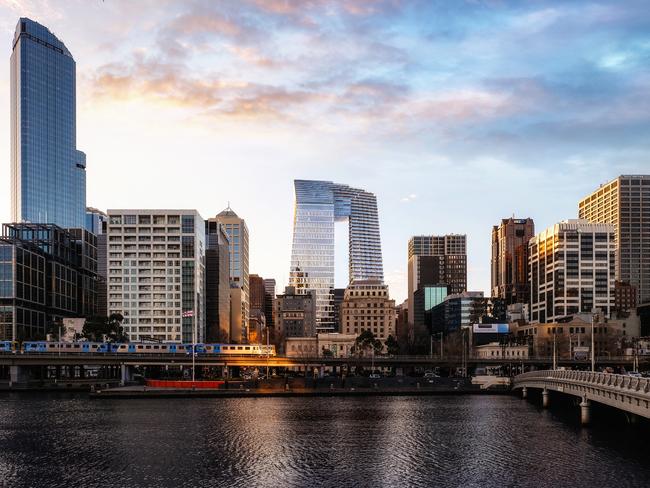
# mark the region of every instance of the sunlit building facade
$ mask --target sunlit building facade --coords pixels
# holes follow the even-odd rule
[[[618,280],[636,288],[638,304],[650,302],[650,175],[623,175],[603,185],[579,202],[579,217],[593,223],[609,223],[614,225],[617,248],[616,267],[616,276]]]
[[[26,18],[20,18],[14,36],[11,63],[11,196],[12,218],[14,222],[52,223],[64,228],[85,228],[86,208],[86,158],[84,153],[76,149],[76,68],[74,59],[64,44],[44,26]]]
[[[580,313],[589,313],[595,308],[609,317],[615,305],[615,233],[613,224],[593,223],[580,219],[572,219],[558,223],[535,236],[529,243],[529,276],[531,293],[530,300],[530,321],[536,323],[555,322],[559,319]]]
[[[295,180],[295,202],[294,223],[290,277],[290,285],[294,287],[297,293],[307,293],[312,289],[316,295],[316,315],[318,332],[333,331],[335,327],[335,313],[333,299],[333,294],[335,275],[335,222],[347,220],[349,231],[349,281],[374,279],[383,282],[383,267],[376,195],[366,191],[326,181]]]
[[[123,326],[131,341],[147,340],[166,341],[201,342],[205,341],[205,223],[196,210],[150,210],[130,209],[126,210],[108,210],[108,313],[118,313],[124,316]]]

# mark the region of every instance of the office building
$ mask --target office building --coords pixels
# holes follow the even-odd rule
[[[408,312],[409,320],[414,321],[416,316],[414,295],[416,291],[423,286],[446,286],[449,294],[458,294],[467,290],[467,258],[466,235],[449,234],[438,236],[412,236],[408,243]]]
[[[294,287],[297,293],[309,293],[312,289],[316,294],[316,306],[317,328],[319,332],[332,332],[335,328],[335,314],[333,302],[335,263],[334,253],[335,243],[335,222],[347,220],[349,232],[349,281],[372,279],[383,281],[383,267],[376,195],[366,191],[326,181],[295,180],[295,203],[293,237],[290,276],[290,285]]]
[[[97,265],[95,236],[83,229],[66,230],[52,224],[5,224],[0,242],[0,340],[44,340],[48,329],[68,317],[87,317],[96,313],[96,278]]]
[[[213,219],[223,226],[229,238],[230,252],[230,288],[237,287],[241,289],[241,293],[231,292],[231,306],[240,308],[231,312],[231,322],[238,312],[241,317],[235,319],[234,327],[236,334],[240,336],[242,341],[246,341],[249,316],[250,312],[249,289],[249,233],[245,220],[241,218],[229,206]]]
[[[308,293],[298,293],[294,287],[287,286],[284,294],[277,295],[276,302],[276,327],[279,332],[278,342],[284,342],[284,339],[295,337],[315,337],[316,333],[316,291],[311,291]]]
[[[342,333],[359,336],[363,331],[371,331],[375,337],[383,342],[390,336],[395,337],[395,301],[389,298],[388,286],[377,280],[357,280],[346,288],[341,308]]]
[[[613,224],[593,223],[579,219],[572,219],[558,223],[535,236],[529,243],[529,277],[531,289],[530,308],[530,321],[536,323],[555,322],[561,318],[583,312],[590,312],[596,307],[609,318],[615,303],[615,232]]]
[[[492,305],[493,299],[485,299],[483,292],[470,291],[457,294],[453,294],[447,295],[441,303],[426,311],[425,316],[425,322],[431,333],[436,334],[441,332],[445,334],[458,331],[465,326],[469,326],[475,323],[498,321],[505,321],[505,306],[501,307],[496,307],[500,310],[499,315],[493,316],[492,311],[493,307]]]
[[[108,249],[108,313],[121,313],[124,317],[123,326],[131,341],[151,340],[164,341],[203,342],[205,338],[205,223],[196,210],[162,210],[130,209],[126,210],[108,210],[109,222],[107,227]]]
[[[427,325],[426,320],[426,314],[431,311],[434,307],[442,303],[446,298],[448,294],[448,287],[444,285],[433,286],[426,285],[419,287],[414,294],[414,315],[413,322],[414,338],[416,343],[426,343],[429,341],[430,329]]]
[[[210,219],[205,222],[206,240],[206,280],[205,287],[206,317],[206,341],[211,342],[217,342],[226,343],[230,342],[230,289],[230,245],[229,238],[223,226],[214,219]]]
[[[107,316],[107,246],[106,229],[108,217],[106,213],[93,207],[86,208],[86,222],[85,227],[87,231],[95,235],[97,239],[97,300],[96,311],[97,315],[103,317]]]
[[[275,327],[274,310],[274,305],[276,293],[276,283],[275,279],[264,279],[265,299],[265,305],[264,312],[266,321],[266,325],[273,331]]]
[[[614,226],[617,249],[616,264],[616,279],[636,288],[638,304],[650,302],[650,175],[622,175],[603,185],[579,202],[579,217],[593,223],[608,223]]]
[[[51,223],[63,228],[83,228],[85,224],[86,200],[86,158],[84,153],[76,149],[76,72],[75,61],[66,46],[44,26],[27,18],[20,18],[14,35],[11,59],[11,198],[12,220],[16,222]]]
[[[528,303],[530,296],[528,277],[528,242],[535,236],[533,220],[529,218],[523,219],[508,218],[510,219],[503,219],[499,225],[493,227],[492,236],[491,281],[492,296],[504,299],[507,305],[515,303]]]
[[[254,311],[264,315],[266,290],[263,278],[256,274],[251,274],[249,277],[249,289],[250,309],[251,315]]]
[[[615,310],[618,315],[622,315],[636,310],[637,305],[637,297],[636,288],[626,283],[618,281],[615,281]]]

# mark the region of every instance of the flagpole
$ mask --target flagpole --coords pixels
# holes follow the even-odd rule
[[[196,381],[195,380],[195,367],[196,347],[196,339],[197,341],[196,332],[196,322],[192,312],[193,332],[193,338],[192,359],[192,382]]]

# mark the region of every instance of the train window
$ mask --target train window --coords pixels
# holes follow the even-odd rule
[[[246,348],[245,346],[245,350],[250,350],[251,349],[248,345]]]
[[[69,348],[73,347],[72,346],[71,344],[68,344],[64,347]]]
[[[237,349],[237,350],[241,350],[244,348],[242,346],[238,346]]]
[[[80,345],[79,344],[75,344],[74,347],[75,348],[80,348]]]
[[[151,346],[147,345],[146,347],[145,345],[145,349],[151,349]]]
[[[53,348],[56,346],[53,344],[49,344],[48,346],[49,348]]]
[[[157,350],[158,348],[159,350],[159,346],[153,346],[153,349]]]

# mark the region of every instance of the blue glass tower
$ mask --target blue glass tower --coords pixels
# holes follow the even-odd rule
[[[311,290],[316,291],[316,318],[318,331],[334,330],[334,285],[335,259],[334,255],[335,241],[335,222],[348,220],[349,234],[349,283],[360,280],[377,280],[383,283],[383,267],[376,195],[366,191],[327,181],[305,180],[294,180],[295,196],[294,224],[290,276],[289,281],[299,294],[307,293]]]
[[[75,61],[65,45],[45,27],[27,18],[20,18],[15,32],[11,60],[11,153],[12,217],[15,222],[52,223],[64,228],[83,228],[85,223],[86,197],[85,153],[76,150],[76,100]]]

